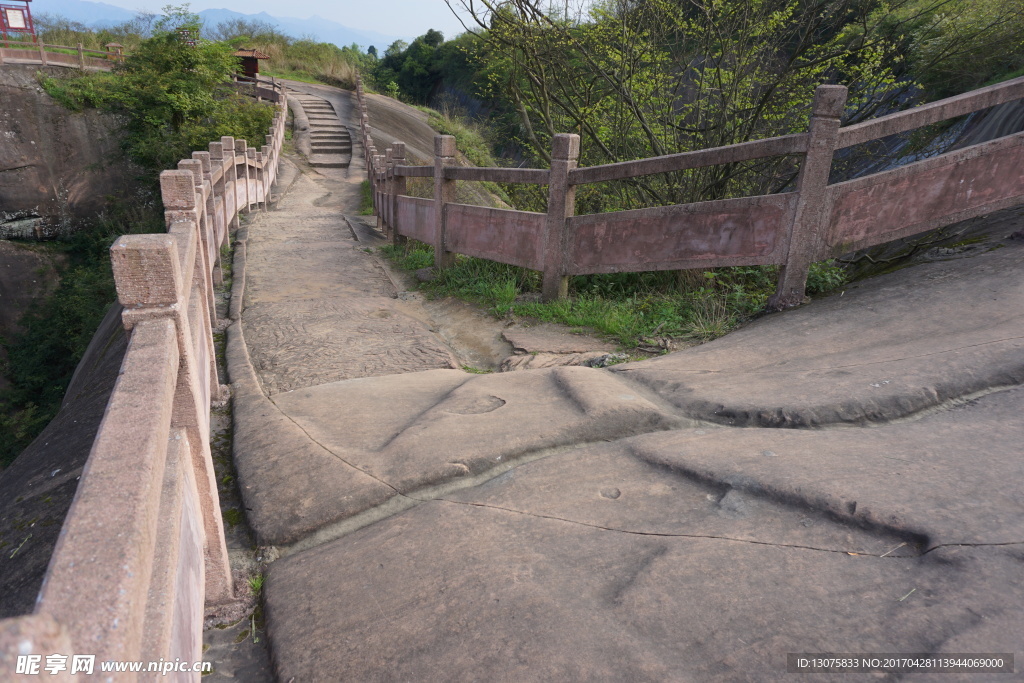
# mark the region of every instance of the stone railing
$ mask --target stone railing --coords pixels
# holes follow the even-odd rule
[[[285,133],[286,97],[279,86],[274,121],[261,149],[249,148],[246,141],[225,137],[159,176],[168,233],[120,236],[111,248],[114,276],[129,341],[123,364],[51,559],[33,615],[0,621],[0,676],[13,675],[19,654],[44,655],[95,655],[95,674],[103,661],[201,662],[204,605],[230,601],[233,591],[209,440],[211,401],[221,396],[213,343],[213,329],[217,322],[214,287],[221,279],[220,250],[238,224],[238,213],[268,202]],[[102,680],[160,680],[160,674],[103,674]],[[54,680],[77,680],[68,666]],[[177,674],[180,680],[199,680],[199,673]],[[27,674],[14,680],[37,680],[39,676]]]
[[[91,68],[109,70],[116,63],[124,59],[123,53],[84,49],[81,43],[74,47],[36,43],[22,43],[12,42],[0,48],[0,67],[7,62],[20,64],[29,63],[47,66],[62,66],[83,69]]]
[[[361,81],[357,83],[362,135],[375,206],[383,230],[393,241],[408,237],[433,245],[437,267],[444,268],[459,253],[543,271],[545,300],[566,296],[569,275],[775,264],[781,266],[777,289],[769,305],[778,309],[802,302],[809,268],[814,261],[904,237],[1024,202],[1024,133],[1019,133],[845,182],[828,184],[834,151],[1023,98],[1023,77],[844,128],[839,126],[848,93],[844,86],[822,85],[816,91],[808,132],[706,150],[578,169],[579,136],[564,134],[554,136],[551,169],[456,168],[454,140],[451,136],[436,136],[434,166],[405,166],[405,144],[398,142],[381,154],[374,145]],[[803,156],[795,192],[575,216],[575,188],[580,185],[781,155]],[[504,210],[454,203],[454,182],[460,180],[548,185],[548,213]],[[405,178],[434,177],[434,199],[405,196]]]

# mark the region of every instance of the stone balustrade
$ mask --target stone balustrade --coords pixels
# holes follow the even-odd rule
[[[375,147],[361,80],[356,83],[361,129],[375,209],[383,231],[393,242],[408,237],[433,245],[437,268],[449,265],[456,252],[543,271],[545,300],[565,297],[570,275],[774,264],[780,266],[778,286],[769,306],[781,309],[802,302],[812,262],[902,238],[1024,202],[1024,133],[1018,133],[845,182],[829,183],[833,154],[837,150],[970,113],[1024,97],[1024,77],[843,128],[840,123],[848,95],[844,86],[822,85],[816,90],[808,132],[717,148],[578,169],[579,136],[563,134],[554,136],[551,169],[461,168],[454,165],[454,138],[437,136],[433,166],[406,166],[404,143],[398,142],[382,152]],[[579,185],[744,161],[790,154],[802,159],[794,192],[575,216],[575,188]],[[545,214],[478,207],[455,203],[453,189],[455,180],[548,184],[548,210]],[[435,189],[433,200],[404,196],[407,177],[434,177]]]
[[[118,237],[110,250],[124,327],[129,335],[127,352],[53,555],[33,615],[0,621],[0,671],[15,672],[18,654],[95,654],[96,674],[104,661],[202,661],[203,606],[231,601],[233,589],[209,441],[211,401],[222,396],[212,336],[217,323],[214,286],[221,281],[221,250],[238,224],[238,214],[268,204],[284,137],[287,110],[283,87],[272,85],[276,112],[264,144],[258,149],[227,136],[160,175],[167,233]],[[159,674],[107,674],[102,680],[158,679]],[[66,669],[51,680],[77,680]],[[37,680],[34,675],[15,676],[15,680]],[[199,673],[185,677],[199,681]]]

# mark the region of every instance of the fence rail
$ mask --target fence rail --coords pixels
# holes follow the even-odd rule
[[[277,112],[261,149],[248,147],[246,141],[225,137],[159,176],[168,233],[119,237],[111,248],[113,270],[129,346],[52,558],[33,615],[0,621],[0,669],[13,673],[18,653],[95,653],[97,663],[112,660],[201,662],[203,606],[232,600],[233,591],[209,440],[211,400],[221,395],[212,337],[217,321],[213,286],[221,281],[220,250],[238,224],[238,214],[268,201],[276,174],[286,122],[286,98],[282,88],[274,86]],[[135,674],[115,674],[110,680],[136,680]],[[67,670],[54,680],[75,680]]]
[[[848,93],[844,86],[822,85],[816,90],[808,132],[710,149],[578,169],[579,136],[563,134],[554,136],[551,169],[465,168],[454,166],[454,138],[437,135],[433,166],[406,166],[404,144],[399,142],[380,153],[375,146],[361,79],[356,81],[362,136],[374,203],[383,231],[394,242],[410,237],[434,245],[436,267],[444,268],[457,252],[543,271],[545,300],[566,296],[568,277],[583,274],[772,264],[781,265],[777,290],[768,305],[779,309],[802,302],[809,268],[814,261],[918,233],[1024,202],[1024,132],[846,182],[828,184],[833,154],[837,150],[1024,98],[1024,77],[844,128],[839,126]],[[801,161],[795,192],[579,216],[575,215],[575,187],[580,185],[784,155],[800,155]],[[459,180],[549,185],[547,214],[468,207],[454,202],[453,183]],[[415,199],[405,196],[407,177],[433,177],[434,199]]]
[[[109,69],[116,63],[124,59],[123,53],[85,49],[81,43],[74,47],[39,43],[23,43],[11,42],[0,48],[0,65],[7,63],[36,63],[44,65],[73,67],[84,70],[88,68]]]

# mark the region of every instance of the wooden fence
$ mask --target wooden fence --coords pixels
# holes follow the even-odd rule
[[[111,248],[114,275],[129,341],[121,369],[46,574],[34,614],[0,622],[0,677],[15,673],[18,654],[95,654],[95,674],[104,660],[201,662],[204,605],[230,601],[233,591],[209,440],[211,401],[220,395],[212,333],[217,321],[213,286],[221,280],[220,250],[238,224],[238,213],[266,203],[276,176],[287,113],[283,88],[272,88],[277,110],[263,147],[248,148],[246,141],[225,137],[159,176],[168,233],[122,236]],[[103,680],[166,680],[158,674],[104,674]],[[175,680],[199,680],[199,673],[177,674]],[[77,680],[65,669],[53,680]],[[26,675],[20,680],[36,680],[38,676]]]
[[[39,43],[23,43],[11,42],[0,48],[0,66],[6,63],[37,63],[46,66],[64,66],[82,69],[91,68],[109,70],[116,63],[124,59],[123,53],[84,49],[81,43],[74,47]]]
[[[413,238],[435,246],[436,267],[446,267],[457,252],[544,272],[543,296],[548,300],[566,296],[569,275],[775,264],[780,266],[778,285],[769,305],[779,309],[802,302],[809,268],[812,262],[925,231],[1024,202],[1024,133],[1018,133],[850,181],[828,184],[834,151],[959,116],[1024,97],[1024,77],[851,126],[839,126],[848,93],[844,86],[822,85],[816,90],[808,132],[710,149],[578,169],[579,136],[567,134],[555,135],[550,169],[465,168],[454,166],[455,146],[452,136],[436,137],[434,166],[405,166],[405,144],[398,142],[381,154],[375,146],[361,80],[357,84],[363,141],[376,212],[389,239]],[[575,188],[579,185],[744,161],[780,155],[802,156],[795,192],[666,206],[575,216]],[[548,185],[548,210],[544,213],[484,208],[454,202],[454,183],[459,180]],[[406,177],[434,177],[434,199],[405,196]]]

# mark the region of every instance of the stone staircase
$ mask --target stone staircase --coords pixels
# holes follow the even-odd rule
[[[311,153],[309,157],[309,164],[316,168],[349,168],[352,150],[351,136],[347,127],[342,124],[331,104],[322,98],[292,90],[289,90],[288,96],[298,100],[306,114],[310,124]]]

